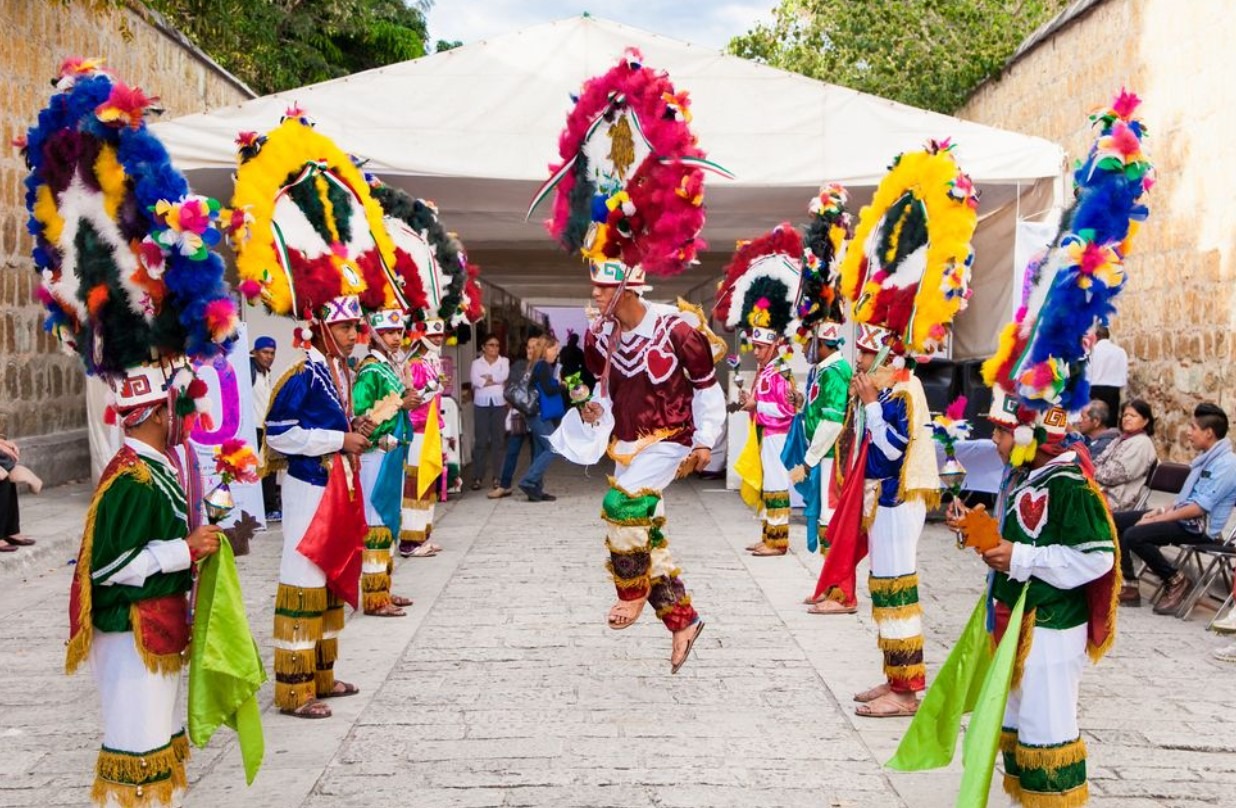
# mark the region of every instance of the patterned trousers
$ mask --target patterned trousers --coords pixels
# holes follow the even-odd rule
[[[894,507],[877,507],[875,517],[868,531],[871,574],[869,578],[873,618],[878,628],[878,644],[884,656],[884,672],[892,689],[898,692],[917,692],[926,689],[926,673],[923,657],[923,633],[916,567],[917,544],[925,522],[926,506],[921,502],[906,502]]]
[[[762,544],[771,549],[788,549],[790,509],[789,482],[788,472],[781,460],[781,455],[788,437],[784,434],[772,434],[762,433],[760,440],[760,450],[762,473],[762,506],[761,510],[762,528]]]

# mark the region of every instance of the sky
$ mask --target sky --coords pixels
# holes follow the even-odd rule
[[[723,49],[732,37],[746,32],[757,22],[769,20],[777,0],[436,0],[427,16],[430,40],[458,40],[467,44],[530,26],[575,16],[587,11],[592,15],[707,47]]]

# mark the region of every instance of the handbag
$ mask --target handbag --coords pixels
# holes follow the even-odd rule
[[[540,417],[546,421],[555,421],[561,418],[565,415],[566,409],[564,399],[561,393],[556,391],[551,393],[539,388],[538,384],[538,390],[540,402]]]
[[[515,383],[508,385],[504,390],[504,398],[514,409],[527,418],[535,417],[539,410],[540,402],[539,397],[533,388],[530,369]]]
[[[507,419],[507,433],[512,436],[517,436],[521,437],[527,434],[528,430],[526,421],[523,415],[516,410],[512,409],[508,414]]]

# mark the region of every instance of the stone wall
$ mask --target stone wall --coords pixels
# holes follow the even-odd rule
[[[1232,161],[1230,139],[1236,124],[1229,77],[1236,74],[1236,53],[1229,46],[1236,27],[1228,0],[1106,0],[1022,56],[998,79],[983,85],[957,114],[962,118],[1055,140],[1073,157],[1084,155],[1091,138],[1086,114],[1125,86],[1143,98],[1142,113],[1150,133],[1149,148],[1159,179],[1149,198],[1151,216],[1139,233],[1127,262],[1129,280],[1112,327],[1113,339],[1130,353],[1130,383],[1127,395],[1147,398],[1158,416],[1161,454],[1177,459],[1191,455],[1183,436],[1193,406],[1202,401],[1218,402],[1236,419],[1231,331],[1236,322],[1236,258],[1236,161]]]
[[[0,432],[22,442],[26,460],[51,482],[89,475],[83,374],[76,358],[62,354],[54,340],[42,330],[42,307],[32,300],[37,279],[30,256],[32,241],[27,232],[23,182],[26,172],[23,160],[9,144],[29,127],[51,94],[50,81],[57,73],[61,59],[72,55],[99,57],[127,83],[138,85],[160,98],[166,117],[175,117],[241,101],[253,96],[246,87],[212,63],[174,31],[139,6],[100,11],[104,3],[39,0],[0,0],[0,17],[5,31],[0,43],[0,162]]]

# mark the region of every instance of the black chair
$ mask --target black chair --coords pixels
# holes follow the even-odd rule
[[[1134,510],[1145,509],[1151,495],[1155,492],[1172,495],[1179,494],[1188,477],[1191,467],[1187,464],[1165,461],[1156,461],[1152,466],[1145,484],[1145,488]],[[1134,566],[1135,570],[1133,582],[1139,582],[1146,569],[1146,563],[1137,559]],[[1156,602],[1166,587],[1166,582],[1160,582],[1151,598],[1151,603]]]
[[[1199,573],[1191,592],[1182,602],[1176,616],[1182,619],[1188,618],[1202,598],[1207,596],[1217,580],[1222,582],[1224,599],[1216,616],[1232,601],[1233,577],[1233,563],[1236,558],[1236,521],[1227,526],[1220,542],[1185,546],[1177,560],[1178,568],[1183,572],[1189,563],[1193,563]],[[1208,563],[1203,569],[1203,564],[1207,559]]]

